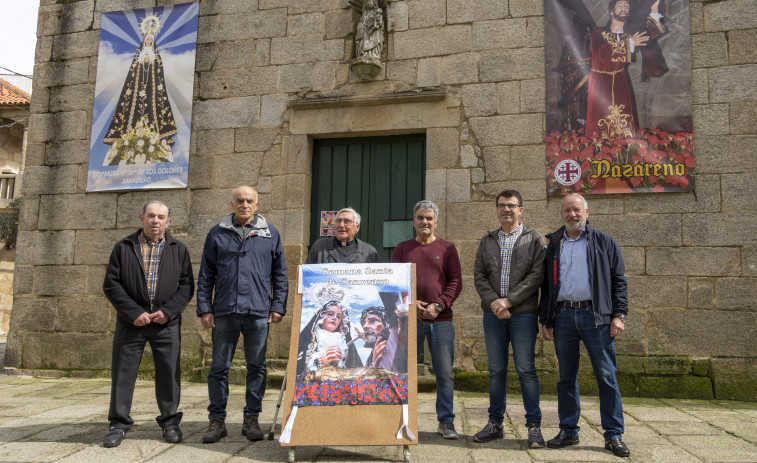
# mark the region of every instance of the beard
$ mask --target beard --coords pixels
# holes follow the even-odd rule
[[[577,222],[565,221],[564,224],[566,228],[567,231],[571,233],[579,232],[585,228],[586,224],[586,218],[582,218]]]
[[[364,346],[368,348],[373,348],[378,340],[379,337],[377,333],[371,329],[365,329],[363,337],[364,341]]]
[[[629,15],[628,13],[624,13],[618,14],[613,13],[613,16],[617,21],[622,22],[624,23],[628,21]]]

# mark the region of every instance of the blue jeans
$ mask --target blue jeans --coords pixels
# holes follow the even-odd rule
[[[210,403],[208,407],[209,418],[216,418],[225,419],[226,413],[226,407],[229,395],[228,376],[240,333],[244,336],[244,349],[247,372],[246,377],[246,404],[244,410],[244,416],[259,415],[262,409],[262,401],[266,386],[266,367],[265,358],[268,330],[268,324],[267,317],[263,317],[240,314],[231,314],[215,318],[215,326],[212,331],[213,347],[212,361],[208,378],[208,387]]]
[[[579,430],[578,422],[580,414],[578,379],[580,351],[578,343],[582,340],[588,352],[598,385],[601,423],[606,440],[621,436],[624,431],[624,424],[621,397],[616,377],[617,371],[614,338],[610,336],[610,325],[595,326],[594,309],[590,306],[586,308],[557,308],[554,325],[555,349],[559,365],[560,380],[557,384],[559,425],[568,435],[575,436]]]
[[[417,321],[417,334],[418,352],[423,353],[424,338],[428,340],[429,349],[431,353],[432,363],[436,378],[437,397],[436,402],[436,409],[438,421],[442,423],[452,423],[455,416],[453,412],[454,380],[453,368],[454,358],[454,328],[451,321],[432,322],[424,321]],[[418,360],[423,361],[422,353]]]
[[[538,331],[538,315],[534,313],[515,314],[509,319],[500,319],[490,310],[485,310],[483,314],[483,325],[488,359],[489,375],[489,387],[490,405],[488,410],[489,420],[501,424],[506,410],[507,388],[508,360],[509,345],[512,344],[513,358],[520,382],[527,423],[541,424],[540,395],[540,388],[535,366],[535,344]]]

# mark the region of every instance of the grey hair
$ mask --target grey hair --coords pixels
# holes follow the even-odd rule
[[[251,189],[255,194],[255,201],[259,206],[260,204],[260,196],[257,190],[256,189],[246,185],[242,185],[242,186],[235,188],[232,192],[232,196],[231,200],[234,201],[234,194],[239,188],[246,187]]]
[[[344,212],[348,212],[353,214],[353,219],[354,221],[356,226],[359,226],[361,222],[361,217],[359,213],[352,208],[350,207],[346,207],[344,208],[343,208],[337,212],[337,216],[340,214]]]
[[[146,214],[146,210],[148,206],[155,204],[165,206],[168,212],[166,217],[170,217],[170,208],[163,202],[159,200],[150,200],[144,204],[142,211],[142,215]]]
[[[439,214],[439,209],[437,205],[433,202],[429,200],[421,200],[414,205],[413,210],[413,218],[419,209],[429,209],[434,211],[434,218],[438,220]]]
[[[562,209],[563,204],[565,200],[571,197],[576,197],[580,198],[581,201],[584,208],[584,209],[588,209],[588,203],[584,196],[578,193],[571,193],[567,195],[561,200],[560,207]]]

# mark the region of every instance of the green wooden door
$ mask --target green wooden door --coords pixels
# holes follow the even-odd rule
[[[314,140],[313,173],[311,203],[311,244],[320,238],[321,211],[335,211],[345,207],[352,207],[362,215],[361,228],[357,237],[372,244],[378,251],[383,262],[390,262],[393,244],[385,241],[385,230],[400,229],[412,237],[412,206],[423,198],[425,182],[425,134],[403,136]]]

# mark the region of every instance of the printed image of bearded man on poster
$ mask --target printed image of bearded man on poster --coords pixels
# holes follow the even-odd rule
[[[545,0],[545,34],[547,135],[546,140],[547,189],[549,195],[560,196],[572,192],[585,194],[684,191],[693,187],[693,145],[690,88],[690,66],[688,28],[688,1],[674,0],[666,4],[664,0]]]

